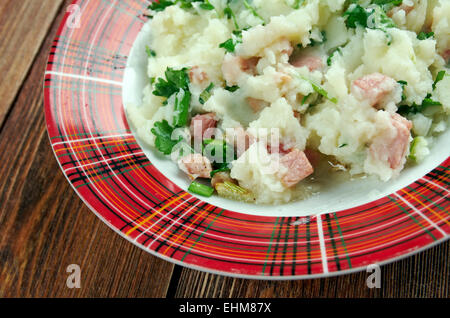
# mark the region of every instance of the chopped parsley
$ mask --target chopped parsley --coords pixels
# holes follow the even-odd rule
[[[327,40],[327,36],[325,31],[322,31],[321,34],[321,40],[317,41],[318,40],[311,39],[310,42],[309,46],[312,47],[325,43]],[[302,48],[302,45],[300,44],[297,46],[300,48]]]
[[[167,7],[174,5],[175,5],[176,1],[159,0],[158,2],[152,2],[152,4],[148,6],[148,10],[149,9],[153,11],[158,12],[164,11]]]
[[[446,75],[446,71],[444,70],[442,71],[440,71],[437,76],[435,81],[432,86],[434,92],[434,90],[435,90],[438,83],[443,80]]]
[[[433,38],[435,34],[433,33],[435,32],[430,32],[426,33],[424,32],[420,32],[417,36],[418,39],[421,40],[427,40],[425,39]]]
[[[263,19],[258,13],[256,9],[249,4],[247,0],[244,0],[243,3],[247,10],[248,9],[252,14],[252,15],[259,19],[264,23],[265,23],[264,17]]]
[[[412,114],[423,113],[427,108],[435,106],[441,106],[443,105],[439,102],[432,99],[430,93],[422,102],[419,106],[415,103],[414,102],[412,106],[407,105],[401,105],[398,109],[398,113],[403,116],[410,114]]]
[[[239,30],[240,28],[235,14],[229,5],[224,9],[224,14],[228,19],[232,19],[236,30]]]
[[[346,17],[346,24],[348,28],[357,28],[358,26],[370,29],[383,31],[388,39],[388,45],[390,45],[392,41],[391,35],[389,34],[388,29],[397,27],[396,26],[393,20],[387,16],[386,12],[382,8],[382,7],[375,2],[385,2],[383,1],[376,1],[371,3],[377,4],[369,7],[370,8],[365,8],[358,4],[354,3],[350,5],[348,9],[343,16]]]
[[[309,95],[304,96],[301,102],[301,105],[305,105],[307,102],[309,98],[312,94],[307,94]]]
[[[233,35],[232,38],[224,42],[219,45],[220,48],[224,48],[227,52],[231,53],[235,52],[235,49],[238,44],[242,43],[242,30],[237,30],[239,31],[233,31]]]
[[[156,57],[157,55],[155,51],[153,50],[148,46],[146,46],[146,52],[149,58],[152,57]]]
[[[193,8],[193,3],[198,2],[200,2],[199,7],[204,10],[213,10],[215,9],[213,5],[208,1],[210,0],[176,0],[172,1],[168,0],[159,0],[158,2],[154,1],[153,3],[148,6],[148,9],[153,10],[151,11],[159,12],[163,11],[168,7],[175,5],[179,3],[181,8],[184,9],[189,9]]]
[[[237,44],[237,42],[234,42],[232,38],[224,42],[219,45],[220,48],[224,48],[227,52],[234,52]]]
[[[153,83],[154,89],[153,94],[156,96],[165,97],[166,99],[163,105],[167,105],[167,100],[174,95],[174,114],[172,126],[166,121],[156,122],[153,129],[151,131],[156,137],[155,145],[158,150],[164,154],[167,155],[171,154],[173,147],[182,140],[172,140],[171,136],[175,128],[183,127],[187,126],[189,118],[189,113],[191,98],[191,94],[189,90],[189,78],[186,67],[180,70],[175,70],[168,67],[165,73],[165,78],[160,78]]]
[[[232,86],[226,86],[225,89],[226,90],[230,92],[235,92],[240,89],[240,87],[236,85]]]
[[[315,83],[311,80],[305,77],[296,74],[298,78],[299,78],[310,83],[310,84],[315,92],[327,99],[331,101],[332,103],[337,104],[338,102],[337,98],[332,98],[330,97],[328,92],[321,86]]]
[[[406,100],[405,88],[408,84],[408,82],[400,80],[401,81],[396,82],[401,85],[402,89],[402,101]]]
[[[184,127],[188,125],[189,116],[189,112],[191,99],[191,94],[189,90],[180,89],[175,98],[174,111],[173,123],[175,127]]]
[[[169,67],[166,71],[165,74],[166,79],[160,78],[155,82],[153,94],[156,96],[169,98],[176,93],[181,89],[188,90],[189,81],[189,77],[187,71],[187,67],[180,70],[175,70]]]
[[[331,101],[332,103],[337,104],[338,102],[337,98],[333,98],[329,97],[329,95],[327,91],[322,87],[321,86],[316,84],[309,80],[308,80],[312,86],[314,90],[315,91],[320,95],[321,95],[325,98]]]
[[[210,0],[205,0],[204,2],[200,4],[200,8],[204,10],[213,10],[216,8],[208,1]]]
[[[295,0],[293,4],[290,6],[294,9],[299,9],[301,5],[304,5],[302,4],[306,1],[304,0]]]
[[[235,29],[232,33],[232,38],[231,38],[224,42],[219,45],[220,48],[224,48],[227,52],[231,53],[235,52],[236,46],[242,42],[242,32],[249,28],[240,29],[237,19],[235,14],[229,5],[231,1],[227,1],[228,5],[224,10],[224,15],[229,19],[233,20],[234,25]],[[248,1],[244,0],[243,3],[246,9],[250,10],[253,16],[254,16],[261,20],[263,24],[266,24],[264,20],[258,13],[255,8],[250,5]]]
[[[359,26],[364,27],[364,28],[368,27],[368,22],[367,22],[371,13],[361,6],[356,4],[352,4],[344,14],[344,17],[347,17],[346,22],[347,27],[350,28],[356,28]]]
[[[432,99],[432,94],[428,94],[419,106],[414,102],[412,106],[406,105],[401,105],[398,109],[398,113],[402,115],[422,113],[430,107],[443,106],[440,102]],[[443,70],[438,73],[434,82],[432,86],[434,92],[438,83],[443,80],[445,76],[447,76],[446,72],[447,71]],[[398,83],[402,85],[402,86],[407,85],[407,82],[399,81]]]
[[[166,155],[171,155],[173,148],[182,140],[181,136],[179,140],[173,140],[172,135],[175,129],[165,120],[155,123],[151,131],[156,137],[155,145],[158,150],[162,153]]]
[[[403,0],[372,0],[371,3],[374,4],[381,6],[384,11],[387,12],[394,8],[403,4]]]
[[[337,48],[332,51],[327,59],[327,65],[330,66],[332,65],[332,62],[334,57],[336,53],[336,52],[342,55],[342,51],[340,47]]]

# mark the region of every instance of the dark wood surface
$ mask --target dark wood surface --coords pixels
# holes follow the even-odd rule
[[[332,278],[300,281],[272,282],[228,278],[187,269],[176,266],[152,256],[129,243],[111,230],[92,213],[75,194],[60,170],[50,147],[45,127],[42,84],[44,68],[51,43],[69,0],[1,0],[0,5],[0,71],[5,75],[0,85],[0,231],[0,297],[246,297],[449,297],[450,243],[445,243],[409,258],[382,267],[382,283],[380,289],[369,289],[365,284],[369,274],[364,272]],[[66,285],[68,274],[66,270],[69,264],[79,264],[81,268],[81,289],[69,289]],[[27,15],[29,26],[25,27],[17,22],[16,13]],[[10,48],[12,44],[18,47],[15,51]]]
[[[64,0],[45,0],[41,1],[31,0],[1,0],[0,3],[0,74],[2,74],[2,81],[0,87],[0,125],[2,123],[9,110],[18,91],[26,76],[28,71],[36,56],[42,43],[47,35],[50,27],[63,1]],[[22,22],[27,20],[27,24]]]

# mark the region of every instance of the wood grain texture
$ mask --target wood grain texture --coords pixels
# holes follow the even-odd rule
[[[367,272],[332,278],[302,281],[277,282],[236,279],[203,273],[178,267],[150,255],[120,237],[99,220],[78,198],[61,172],[52,152],[45,129],[42,83],[45,66],[49,49],[65,10],[71,0],[1,0],[0,5],[0,52],[2,57],[1,66],[17,64],[13,75],[17,79],[14,86],[4,79],[0,85],[0,93],[5,101],[0,102],[0,235],[0,297],[219,297],[223,298],[241,297],[449,297],[450,255],[450,241],[414,256],[382,268],[382,288],[378,290],[366,288]],[[7,51],[3,43],[14,43],[20,47],[24,41],[22,28],[30,28],[38,24],[42,29],[32,33],[37,40],[26,44],[27,58],[18,59],[15,52]],[[66,288],[67,268],[69,264],[78,264],[81,268],[81,289]],[[17,33],[9,30],[16,22],[16,13],[21,10],[28,11],[28,26],[17,26]],[[40,10],[55,10],[57,17],[51,25],[51,19]],[[2,126],[3,104],[10,110]],[[35,12],[31,15],[25,5],[30,3],[35,6]],[[57,13],[58,3],[63,4]]]
[[[376,297],[391,298],[434,297],[449,298],[450,256],[450,242],[447,242],[412,257],[381,267],[382,281],[380,289],[369,289],[366,283],[369,273],[363,272],[342,276],[329,278],[298,281],[253,281],[222,277],[183,268],[175,296],[179,298],[188,297],[199,298],[208,297],[231,298],[249,298],[253,297],[270,298],[276,297],[291,298],[355,298]]]
[[[72,189],[60,170],[50,146],[45,128],[42,82],[48,52],[61,18],[62,11],[54,24],[20,92],[11,112],[0,134],[0,205],[0,288],[0,297],[162,297],[166,294],[172,272],[172,265],[152,256],[131,244],[112,231],[85,206]],[[70,289],[66,287],[67,274],[66,269],[69,264],[78,264],[81,268],[81,289]]]
[[[2,82],[0,86],[0,127],[8,112],[18,91],[21,86],[40,47],[63,1],[64,0],[1,0],[0,5],[0,74],[2,74]]]

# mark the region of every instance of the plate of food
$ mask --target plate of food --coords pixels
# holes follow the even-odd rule
[[[152,254],[182,266],[229,276],[260,279],[300,279],[338,275],[365,269],[370,264],[383,264],[406,257],[447,240],[450,233],[450,128],[450,3],[446,1],[397,1],[241,0],[139,1],[131,0],[101,1],[77,0],[69,7],[51,50],[44,82],[46,121],[51,144],[60,167],[79,196],[94,213],[121,236]]]

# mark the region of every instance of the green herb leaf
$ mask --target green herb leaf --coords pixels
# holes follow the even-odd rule
[[[186,67],[180,70],[175,70],[171,68],[168,68],[165,73],[166,79],[159,78],[155,84],[155,89],[153,92],[154,95],[168,98],[179,91],[181,89],[188,90],[189,78]]]
[[[155,145],[158,150],[162,153],[166,155],[171,155],[173,148],[182,140],[181,136],[179,140],[172,140],[172,135],[174,131],[174,127],[173,129],[165,119],[163,121],[155,123],[151,131],[156,137]]]
[[[301,5],[304,5],[302,4],[306,1],[304,0],[295,0],[293,4],[290,6],[294,9],[299,9]]]
[[[424,33],[426,32],[420,32],[417,37],[420,40],[424,40],[434,37],[434,32]]]
[[[201,9],[211,11],[209,10],[213,10],[216,8],[207,0],[204,1],[205,3],[200,4],[200,7]]]
[[[346,22],[347,27],[350,28],[356,28],[359,26],[366,28],[368,19],[371,13],[361,6],[356,4],[352,4],[344,14],[344,17],[347,17]]]
[[[310,83],[315,92],[327,99],[331,101],[332,103],[337,104],[338,102],[339,101],[335,98],[332,98],[330,97],[328,92],[321,86],[315,83],[311,80],[297,74],[297,77]]]
[[[240,87],[236,85],[234,86],[226,86],[225,89],[226,90],[231,92],[235,92],[240,89]]]
[[[335,49],[330,53],[330,54],[327,60],[327,65],[330,66],[332,65],[332,62],[334,57],[336,53],[337,52],[342,55],[342,51],[340,47],[339,47]]]
[[[403,4],[403,0],[372,0],[372,2],[370,3],[375,4],[381,6],[385,12],[387,12],[394,8],[394,7],[399,6]]]
[[[148,46],[146,46],[146,52],[149,58],[152,57],[156,57],[157,55],[155,51],[153,50]]]
[[[173,123],[174,127],[185,127],[188,123],[189,113],[191,98],[191,94],[189,90],[189,76],[186,68],[179,70],[175,70],[171,68],[167,68],[165,75],[166,79],[160,78],[157,81],[154,85],[155,90],[152,93],[157,96],[169,98],[175,94],[174,113]],[[167,105],[168,101],[166,100],[162,105]]]
[[[158,12],[164,11],[167,7],[172,6],[175,4],[175,1],[159,0],[158,2],[154,1],[151,5],[148,6],[148,9]]]
[[[405,88],[408,84],[408,82],[400,80],[401,81],[396,82],[402,86],[402,101],[406,100],[407,96],[406,98],[405,92]]]
[[[213,10],[215,9],[213,5],[208,1],[210,0],[176,0],[172,1],[164,0],[159,0],[158,2],[154,1],[153,1],[151,5],[148,6],[148,9],[153,10],[151,11],[159,12],[163,11],[168,7],[175,5],[178,3],[180,4],[180,8],[185,9],[189,9],[193,8],[193,7],[192,3],[197,2],[201,2],[199,6],[201,9],[206,10]]]
[[[311,38],[309,46],[312,47],[325,43],[327,40],[327,36],[325,31],[321,31],[322,39],[319,41],[312,39]],[[300,48],[302,48],[302,45],[300,44],[297,46]]]
[[[307,101],[311,95],[312,94],[307,94],[309,95],[304,96],[301,102],[301,105],[305,105]]]
[[[234,39],[230,39],[224,42],[219,45],[220,48],[224,48],[227,52],[234,52],[235,50],[236,43],[232,40]]]
[[[242,30],[238,31],[233,31],[233,37],[230,39],[224,42],[219,45],[220,48],[224,48],[226,51],[231,53],[235,52],[235,50],[236,46],[240,43],[242,43]]]
[[[356,28],[359,26],[365,28],[381,30],[385,33],[388,40],[388,45],[390,45],[392,41],[392,38],[388,31],[389,28],[394,28],[396,26],[393,20],[387,16],[385,12],[380,5],[388,2],[385,1],[374,1],[377,3],[371,2],[374,4],[379,4],[376,6],[372,6],[368,8],[364,8],[363,6],[354,3],[350,5],[348,9],[343,16],[346,17],[346,24],[348,28]]]
[[[446,71],[444,70],[442,71],[440,71],[437,76],[435,81],[432,86],[434,92],[434,90],[435,90],[438,83],[443,80],[446,75]]]
[[[265,20],[257,13],[256,9],[249,4],[247,0],[244,0],[243,3],[245,7],[249,10],[250,10],[253,15],[254,16],[261,20],[264,24],[265,22]]]
[[[439,102],[432,99],[430,93],[422,102],[419,106],[415,103],[414,102],[412,106],[407,105],[402,105],[398,108],[398,112],[400,115],[405,116],[409,114],[412,114],[423,113],[427,108],[437,106],[441,106],[443,105]]]
[[[238,23],[237,20],[235,13],[233,11],[230,6],[227,6],[224,10],[224,14],[228,19],[232,19],[236,30],[239,30],[240,28]]]
[[[183,127],[187,126],[189,117],[189,111],[191,99],[191,94],[188,89],[186,92],[184,89],[180,89],[175,99],[174,110],[174,114],[173,125],[176,127]]]

